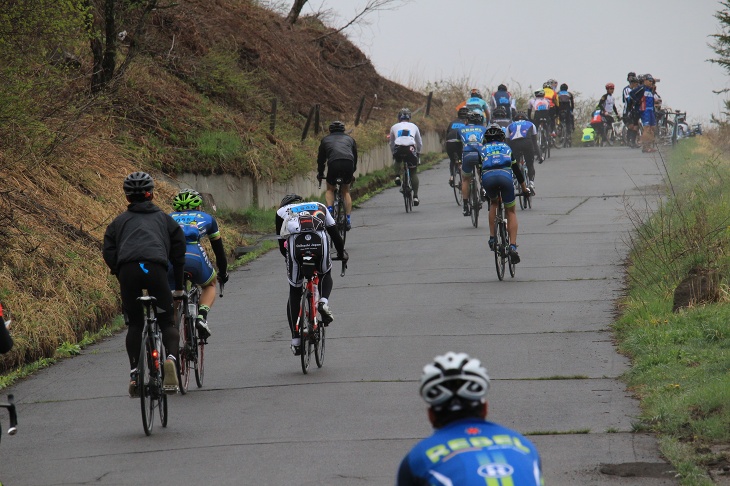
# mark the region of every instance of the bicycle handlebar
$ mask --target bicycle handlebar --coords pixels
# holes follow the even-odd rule
[[[10,426],[8,430],[8,435],[15,435],[17,432],[17,417],[16,408],[14,402],[14,395],[8,394],[8,403],[0,403],[0,408],[6,408],[8,411],[10,419]]]

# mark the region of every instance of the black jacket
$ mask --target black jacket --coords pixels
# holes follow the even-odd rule
[[[113,274],[117,275],[119,267],[123,264],[133,262],[145,262],[156,263],[167,266],[168,261],[172,263],[175,276],[175,284],[176,290],[182,290],[186,246],[184,234],[178,223],[150,201],[129,204],[128,209],[109,224],[104,235],[103,258]]]
[[[13,346],[13,341],[10,335],[8,330],[5,326],[1,318],[0,321],[0,354],[8,353]]]
[[[325,164],[332,161],[339,160],[348,160],[353,162],[354,171],[357,169],[357,149],[355,140],[344,132],[333,132],[323,138],[320,144],[317,163],[318,167],[318,174],[324,174]]]

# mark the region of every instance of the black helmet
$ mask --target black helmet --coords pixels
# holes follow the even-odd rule
[[[399,112],[398,116],[398,120],[400,121],[409,120],[411,119],[411,113],[410,109],[406,108],[402,108]]]
[[[505,137],[504,132],[500,126],[496,124],[491,124],[487,129],[485,135],[485,140],[488,142],[500,141],[498,142],[504,141]]]
[[[499,90],[497,91],[507,91],[507,89],[506,85],[502,84],[500,84],[497,89]]]
[[[288,194],[281,200],[280,207],[282,207],[296,202],[300,202],[303,200],[302,197],[296,194]]]
[[[470,111],[467,107],[460,107],[458,111],[458,118],[463,119],[467,119]]]
[[[139,171],[129,174],[125,179],[123,185],[124,191],[126,196],[137,195],[145,195],[152,192],[154,188],[154,182],[151,176],[144,172]]]
[[[509,117],[505,108],[500,106],[495,109],[493,113],[494,118],[496,118],[503,119]]]
[[[475,110],[468,113],[468,122],[471,123],[479,125],[484,123],[484,117],[481,112]]]
[[[567,91],[568,89],[568,85],[564,83],[562,85],[561,83],[560,90],[563,91]]]
[[[627,75],[627,81],[629,81],[630,82],[632,78],[637,78],[637,76],[635,72],[629,72]]]
[[[524,111],[518,111],[515,116],[515,120],[526,120],[527,118],[527,113]]]
[[[329,126],[329,132],[344,132],[345,130],[345,126],[343,122],[339,121],[333,121]]]

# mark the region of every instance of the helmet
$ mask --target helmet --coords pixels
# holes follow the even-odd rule
[[[502,84],[500,84],[497,89],[499,91],[507,91],[507,89],[506,85]]]
[[[451,412],[455,412],[468,408],[474,408],[484,403],[489,386],[489,377],[486,370],[479,361],[464,353],[449,352],[444,355],[435,357],[434,362],[425,366],[420,382],[420,394],[427,404],[436,411],[446,410]]]
[[[399,113],[398,116],[399,121],[408,120],[412,119],[411,118],[411,113],[410,109],[406,108],[402,108]]]
[[[551,88],[551,84],[549,82],[545,82],[542,87],[545,88]]]
[[[345,130],[345,126],[343,122],[339,121],[333,121],[329,126],[329,132],[344,132]]]
[[[458,111],[458,118],[464,119],[468,118],[469,112],[470,110],[466,107],[460,107]]]
[[[566,83],[562,83],[564,84],[561,84],[560,89],[562,91],[567,91],[568,89],[568,85]]]
[[[637,76],[635,72],[629,72],[627,75],[627,81],[631,81],[631,78],[636,78]]]
[[[482,94],[481,93],[478,89],[474,88],[472,88],[470,94],[471,97],[475,97],[482,98]]]
[[[154,182],[150,175],[144,172],[139,171],[129,174],[125,179],[123,185],[124,191],[126,196],[135,195],[145,195],[152,192],[154,188]]]
[[[546,82],[554,89],[556,86],[557,88],[558,83],[555,79],[550,79]]]
[[[491,124],[487,129],[484,137],[487,142],[500,141],[500,142],[505,140],[505,135],[502,127],[496,124]]]
[[[527,118],[527,113],[524,111],[518,111],[515,116],[515,120],[526,120]]]
[[[184,189],[173,198],[173,208],[178,211],[194,209],[200,206],[203,201],[200,193],[192,189]]]
[[[637,81],[641,83],[643,83],[647,77],[643,74],[637,76]]]
[[[493,113],[493,117],[496,118],[503,119],[509,117],[505,108],[500,106],[495,109]]]
[[[610,89],[615,89],[615,87],[614,83],[607,83],[605,86],[605,87],[607,90]]]
[[[636,75],[633,76],[629,76],[627,80],[628,80],[629,84],[630,83],[638,82],[639,80]]]
[[[288,194],[281,200],[280,207],[282,207],[296,202],[300,202],[304,200],[303,199],[302,197],[296,194]]]
[[[539,91],[535,91],[534,93],[536,97],[544,97],[545,95],[545,91],[543,90],[537,90]]]
[[[484,117],[481,112],[477,111],[471,111],[468,115],[468,122],[475,124],[480,124],[484,123]]]

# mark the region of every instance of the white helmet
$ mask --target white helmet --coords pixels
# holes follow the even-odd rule
[[[471,357],[465,353],[448,352],[444,355],[436,357],[433,363],[429,364],[424,367],[420,383],[420,393],[423,399],[436,411],[446,410],[453,412],[483,404],[489,387],[489,379],[486,368],[482,366],[479,360]]]

